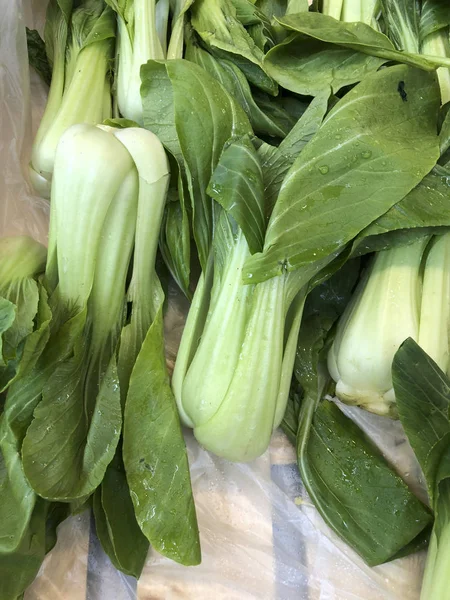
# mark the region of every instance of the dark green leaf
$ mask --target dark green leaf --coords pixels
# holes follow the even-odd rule
[[[263,175],[257,154],[248,136],[231,141],[224,151],[212,176],[207,190],[208,194],[222,206],[236,221],[244,233],[251,253],[262,251],[266,222],[264,195]]]
[[[292,166],[284,181],[267,229],[264,252],[253,256],[247,262],[245,276],[253,275],[252,282],[263,280],[280,273],[285,269],[294,270],[313,263],[342,248],[362,230],[392,207],[417,185],[435,164],[439,153],[436,131],[440,92],[434,75],[402,65],[384,69],[367,77],[334,106],[319,131],[305,148]],[[399,81],[403,81],[408,94],[408,101],[404,102],[397,91]]]
[[[264,66],[273,79],[285,88],[302,95],[317,95],[328,91],[331,87],[334,93],[338,92],[342,87],[361,81],[367,75],[378,69],[385,61],[380,58],[368,55],[358,51],[333,45],[325,42],[297,35],[290,35],[287,39],[270,50],[264,58]]]
[[[50,85],[52,74],[52,70],[48,60],[44,41],[36,30],[31,30],[26,27],[27,38],[28,56],[30,64],[42,78],[47,85]]]
[[[307,409],[309,402],[307,398],[300,419],[297,450],[299,457],[299,466],[303,482],[315,505],[329,526],[364,558],[370,566],[385,562],[393,557],[407,544],[414,540],[431,521],[431,515],[388,464],[374,445],[356,425],[340,411],[334,403],[322,400],[311,419]]]
[[[56,528],[67,516],[67,510],[59,505],[53,505],[39,498],[36,504],[29,524],[18,548],[13,552],[5,554],[0,553],[0,599],[5,600],[17,600],[26,589],[33,581],[38,573],[46,553],[50,551],[56,541]]]
[[[394,358],[392,368],[393,381],[399,416],[414,452],[424,473],[435,518],[424,577],[422,592],[424,598],[434,598],[445,597],[446,579],[444,575],[448,570],[448,537],[450,522],[450,425],[449,418],[450,396],[450,381],[437,365],[419,346],[414,340],[408,338],[400,347]]]
[[[43,352],[49,339],[52,314],[48,303],[47,292],[43,286],[39,284],[39,299],[37,311],[35,318],[36,323],[35,330],[27,336],[15,360],[8,363],[8,367],[3,373],[0,369],[0,391],[4,391],[8,387],[12,385],[17,379],[23,376],[32,369]]]
[[[198,564],[200,560],[200,548],[196,516],[190,481],[188,460],[177,409],[170,386],[165,364],[162,313],[162,303],[146,336],[132,372],[125,408],[123,457],[137,521],[144,534],[157,551],[174,560],[186,565]]]
[[[441,127],[439,136],[440,140],[440,151],[441,155],[447,152],[450,147],[450,111],[447,111],[443,122]]]

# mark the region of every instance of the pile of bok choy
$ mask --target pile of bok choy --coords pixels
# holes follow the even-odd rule
[[[450,265],[450,120],[447,103],[450,98],[450,9],[438,0],[397,1],[324,0],[309,7],[304,0],[50,0],[44,36],[28,31],[30,61],[50,84],[48,101],[30,157],[30,180],[38,194],[51,197],[48,250],[26,237],[0,239],[0,388],[5,397],[0,420],[0,597],[15,600],[33,580],[46,553],[54,546],[56,526],[67,517],[92,506],[99,541],[115,566],[128,575],[140,576],[149,546],[187,566],[200,562],[199,538],[181,423],[188,426],[205,449],[232,461],[252,461],[268,448],[273,430],[281,425],[295,446],[301,478],[312,501],[328,525],[371,566],[413,553],[431,543],[422,599],[446,599],[444,575],[448,562],[447,474],[449,383],[442,372],[449,369]],[[379,414],[399,417],[426,477],[431,508],[420,501],[375,445],[332,397]],[[163,264],[191,303],[171,382],[165,364],[163,326],[165,296],[156,265]]]

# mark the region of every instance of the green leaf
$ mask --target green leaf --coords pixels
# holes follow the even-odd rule
[[[172,60],[165,62],[150,61],[141,68],[142,85],[141,92],[145,127],[155,133],[176,159],[186,180],[192,204],[193,231],[202,267],[205,268],[212,238],[212,201],[205,192],[213,171],[217,164],[226,141],[234,135],[251,134],[251,127],[244,112],[240,107],[217,81],[198,66],[185,60]]]
[[[448,572],[450,512],[450,426],[449,417],[450,395],[450,381],[437,365],[419,346],[414,340],[408,338],[400,347],[394,358],[392,368],[393,381],[399,416],[413,450],[424,473],[433,510],[435,514],[435,521],[428,553],[422,590],[422,598],[444,598],[447,591],[445,574]]]
[[[180,201],[167,203],[165,209],[160,235],[160,247],[163,258],[177,284],[186,296],[190,298],[189,284],[190,278],[190,231],[189,220],[184,201],[184,186],[180,175],[179,178]]]
[[[413,238],[419,232],[434,228],[438,228],[435,233],[442,233],[441,228],[450,227],[450,208],[448,202],[448,197],[450,185],[450,172],[448,168],[436,165],[412,191],[359,234],[353,244],[354,249],[359,253],[365,248],[364,252],[370,251],[374,244],[381,244],[377,249],[388,247],[385,242],[374,240],[374,236],[381,236],[388,241],[401,237],[405,239]],[[389,235],[398,232],[398,236]]]
[[[415,341],[410,338],[401,345],[395,356],[392,367],[393,382],[399,416],[415,454],[424,473],[432,504],[436,499],[440,481],[438,475],[441,466],[441,462],[450,445],[449,403],[450,399],[450,382],[435,363],[420,347]]]
[[[46,554],[54,545],[56,541],[56,528],[67,516],[66,508],[56,505],[52,505],[39,498],[30,521],[19,547],[14,552],[6,553],[0,553],[0,597],[4,600],[17,600],[36,577]]]
[[[90,494],[101,483],[107,467],[113,457],[120,436],[121,424],[120,392],[115,356],[111,358],[109,364],[99,370],[97,388],[89,384],[88,370],[95,369],[95,365],[86,361],[85,351],[76,346],[74,356],[62,364],[52,375],[44,388],[42,400],[34,411],[34,419],[29,428],[23,444],[22,459],[26,475],[33,489],[43,498],[67,501],[74,500]]]
[[[231,141],[225,149],[213,174],[206,192],[216,201],[235,219],[245,236],[251,253],[260,251],[263,247],[266,222],[264,199],[263,175],[257,154],[248,135]]]
[[[115,457],[108,467],[101,485],[94,494],[93,506],[97,535],[105,551],[116,568],[128,575],[139,578],[145,563],[149,547],[149,543],[138,526],[136,519],[124,468],[121,453],[122,448],[119,444]]]
[[[321,125],[327,109],[329,93],[325,93],[315,98],[300,118],[291,131],[278,147],[263,143],[258,150],[264,179],[264,191],[267,214],[270,215],[274,206],[284,178],[297,157],[306,145],[316,133]]]
[[[215,57],[200,47],[193,41],[188,42],[185,55],[186,59],[199,65],[222,84],[230,95],[239,103],[246,113],[255,132],[264,135],[283,137],[287,134],[286,124],[280,124],[280,120],[275,118],[260,108],[254,99],[248,82],[243,72],[234,64],[228,60]]]
[[[314,413],[312,425],[308,413],[301,414],[297,445],[302,480],[314,503],[326,521],[342,539],[361,555],[370,566],[383,563],[395,556],[404,546],[414,540],[431,521],[431,516],[424,505],[413,495],[402,480],[388,464],[375,446],[353,422],[342,413],[334,403],[323,400]],[[310,427],[309,437],[305,437],[306,427]]]
[[[267,229],[264,252],[253,256],[247,262],[245,276],[253,275],[252,282],[264,280],[281,272],[307,266],[342,248],[361,231],[409,193],[433,167],[439,155],[438,138],[436,134],[439,93],[435,75],[403,65],[384,69],[367,77],[349,92],[334,106],[319,131],[304,149],[285,178]],[[409,100],[404,102],[397,90],[399,81],[403,81]]]
[[[30,30],[27,26],[26,30],[27,38],[28,56],[30,64],[42,78],[47,85],[50,85],[52,74],[52,70],[48,60],[44,41],[40,36],[37,30]]]
[[[196,0],[191,9],[191,24],[202,40],[217,56],[230,59],[242,70],[250,83],[273,95],[277,95],[277,86],[264,71],[262,63],[264,53],[256,44],[237,17],[236,8],[230,0]]]
[[[169,558],[186,565],[200,564],[200,547],[195,509],[191,487],[188,460],[177,409],[170,386],[165,364],[161,299],[158,312],[146,336],[132,372],[125,410],[123,441],[123,455],[126,472],[137,520],[144,534],[156,550]]]
[[[264,66],[268,74],[283,87],[298,94],[315,96],[331,89],[335,93],[345,86],[356,83],[380,67],[385,60],[377,57],[368,55],[358,51],[298,35],[290,35],[287,39],[270,50],[264,58]]]
[[[296,15],[289,15],[279,19],[280,24],[287,29],[321,41],[347,48],[386,60],[399,62],[427,70],[434,70],[437,63],[420,55],[396,50],[389,38],[375,30],[370,26],[360,22],[347,23],[319,13],[309,12]]]

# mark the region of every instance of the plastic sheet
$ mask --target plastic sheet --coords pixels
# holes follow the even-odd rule
[[[140,581],[122,575],[115,570],[100,548],[89,513],[73,517],[60,526],[57,545],[44,562],[37,578],[25,595],[26,600],[205,600],[399,600],[418,598],[423,567],[423,553],[371,569],[328,529],[310,502],[299,478],[293,449],[280,431],[275,434],[270,448],[262,457],[248,465],[232,464],[213,456],[198,447],[191,433],[186,432],[202,545],[203,561],[199,567],[184,568],[151,551]],[[29,70],[26,51],[25,25],[43,30],[46,1],[41,0],[0,0],[0,163],[2,170],[0,181],[0,235],[27,233],[45,242],[48,222],[48,203],[33,196],[26,178],[32,140],[45,103],[46,90],[36,74]],[[387,455],[403,473],[407,471],[410,485],[420,486],[420,475],[399,425],[346,408],[384,449]],[[173,288],[171,292],[166,324],[168,364],[173,364],[187,306]]]

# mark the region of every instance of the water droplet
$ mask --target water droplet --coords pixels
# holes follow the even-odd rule
[[[319,166],[319,169],[320,173],[324,175],[328,173],[329,171],[329,167],[326,165],[321,165],[323,166]]]
[[[372,156],[372,152],[368,150],[363,152],[362,151],[361,156],[366,159],[367,159],[371,157]]]

